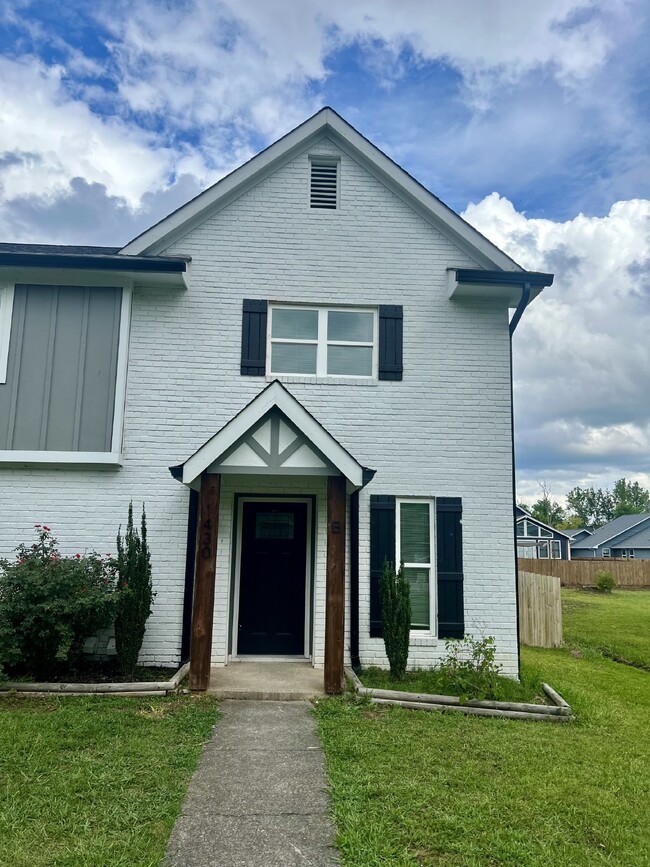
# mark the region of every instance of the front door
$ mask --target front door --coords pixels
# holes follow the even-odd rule
[[[305,646],[305,603],[307,536],[307,503],[245,502],[243,506],[237,654],[304,655]]]

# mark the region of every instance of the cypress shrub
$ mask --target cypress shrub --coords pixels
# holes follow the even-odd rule
[[[386,560],[383,567],[383,571],[380,581],[380,591],[382,607],[383,634],[386,651],[390,666],[391,675],[398,680],[402,679],[406,671],[408,657],[411,616],[410,587],[404,575],[403,563],[396,574],[393,565]]]
[[[147,540],[145,508],[143,503],[140,535],[133,523],[133,506],[130,502],[126,530],[123,539],[119,528],[117,538],[117,565],[119,593],[115,623],[115,639],[118,661],[122,674],[127,677],[132,676],[136,667],[140,650],[143,642],[146,622],[151,613],[153,597],[150,556]]]

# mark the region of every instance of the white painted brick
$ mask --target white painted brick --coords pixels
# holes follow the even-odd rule
[[[369,577],[368,500],[370,493],[463,497],[463,516],[466,619],[470,632],[495,635],[499,662],[511,674],[517,669],[512,517],[509,358],[507,311],[485,302],[452,303],[447,296],[446,267],[476,267],[476,263],[327,139],[308,151],[341,156],[341,207],[335,212],[307,208],[308,155],[298,156],[164,251],[192,256],[188,292],[142,289],[134,292],[124,436],[125,467],[116,470],[0,469],[0,553],[7,555],[19,542],[30,541],[32,524],[45,522],[54,528],[65,551],[114,551],[117,526],[124,521],[129,500],[146,503],[157,595],[142,654],[143,662],[175,663],[179,660],[186,542],[188,491],[170,477],[167,467],[185,460],[267,384],[264,378],[239,376],[242,298],[321,303],[400,304],[404,305],[404,379],[400,382],[360,383],[292,377],[285,380],[292,393],[362,464],[377,469],[375,480],[361,493],[360,560],[360,623],[362,663],[386,664],[382,640],[369,638]],[[233,493],[263,490],[256,478],[224,478],[219,537],[213,662],[226,663]],[[294,479],[264,482],[269,490],[317,494],[318,551],[314,601],[314,663],[323,663],[325,514],[323,479],[309,479],[297,490]],[[410,664],[422,666],[439,659],[442,641],[419,639],[411,647]]]

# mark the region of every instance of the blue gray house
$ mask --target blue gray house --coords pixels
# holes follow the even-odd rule
[[[571,553],[573,558],[606,558],[629,559],[650,559],[650,512],[630,515],[624,515],[614,519],[596,530],[590,536],[571,542]]]
[[[561,531],[534,518],[521,507],[515,506],[516,526],[517,554],[518,558],[539,559],[554,559],[571,560],[570,531]]]

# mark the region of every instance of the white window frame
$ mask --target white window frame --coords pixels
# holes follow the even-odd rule
[[[10,337],[11,333],[13,311],[14,293],[14,284],[0,284],[0,384],[6,384]]]
[[[556,539],[548,539],[550,559],[562,559],[562,548],[560,540]],[[554,550],[558,552],[556,557],[553,552]]]
[[[602,557],[605,558],[611,558],[611,549],[609,548],[603,548],[602,551]]]
[[[112,432],[110,451],[97,452],[32,450],[0,450],[0,466],[5,465],[107,466],[119,466],[123,464],[122,444],[126,397],[130,330],[133,285],[131,281],[120,278],[113,280],[106,276],[86,275],[82,277],[65,273],[65,285],[76,286],[109,286],[123,289],[121,302]],[[3,371],[1,365],[2,361],[3,333],[5,326],[5,306],[0,306],[0,375]],[[31,276],[15,282],[44,285],[60,285],[52,283],[52,279],[35,278]],[[14,290],[15,284],[11,284],[11,310],[13,310]],[[0,298],[0,305],[5,305],[5,295],[4,290]],[[8,315],[9,322],[8,331],[11,326],[11,317]],[[7,285],[1,285],[1,290],[7,289]],[[7,380],[0,378],[0,383]]]
[[[625,559],[635,559],[635,554],[634,549],[624,548],[626,549],[621,549],[621,557]]]
[[[378,379],[378,308],[374,307],[323,306],[279,303],[270,303],[267,327],[267,347],[266,370],[271,378],[294,377],[303,377],[311,379],[326,379],[335,380],[342,379],[368,382]],[[373,313],[373,341],[346,341],[328,340],[327,335],[328,316],[329,312]],[[293,310],[316,311],[318,315],[317,339],[285,338],[272,338],[273,314],[275,310]],[[339,374],[328,374],[327,369],[327,350],[331,346],[372,347],[372,371],[370,375]],[[317,345],[316,373],[292,372],[275,372],[272,368],[272,352],[273,344],[290,344]]]
[[[437,633],[437,591],[435,519],[435,500],[432,498],[396,497],[396,526],[395,533],[396,555],[396,569],[401,566],[401,534],[400,527],[401,507],[402,503],[417,504],[427,504],[429,508],[429,525],[430,559],[429,563],[418,563],[404,562],[404,568],[429,568],[429,617],[430,621],[428,629],[410,629],[410,639],[435,637]]]

